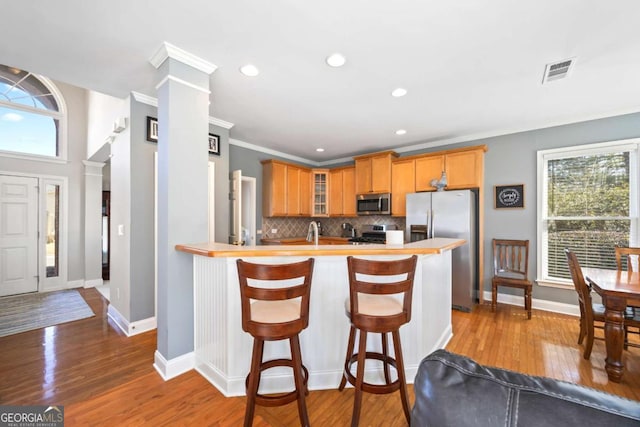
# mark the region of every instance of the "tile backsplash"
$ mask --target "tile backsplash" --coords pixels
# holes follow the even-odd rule
[[[360,236],[363,225],[368,224],[380,225],[383,224],[395,224],[401,230],[405,230],[405,218],[380,215],[374,215],[370,216],[350,217],[349,218],[339,217],[302,217],[298,218],[288,217],[271,217],[262,219],[262,238],[277,238],[306,237],[310,221],[320,221],[322,225],[322,234],[325,236],[341,236],[342,232],[341,224],[346,222],[351,224],[356,231],[357,235]],[[274,234],[271,230],[277,230]]]

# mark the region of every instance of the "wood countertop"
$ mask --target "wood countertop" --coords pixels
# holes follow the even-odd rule
[[[175,246],[176,250],[206,257],[260,257],[283,256],[328,256],[387,255],[438,254],[466,244],[466,240],[446,238],[435,238],[401,245],[369,244],[361,245],[346,244],[342,245],[283,245],[241,246],[213,242],[192,244],[181,244]]]

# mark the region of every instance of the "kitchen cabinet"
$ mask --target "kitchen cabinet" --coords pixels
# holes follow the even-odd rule
[[[329,212],[330,216],[356,216],[355,199],[356,201],[355,180],[355,166],[337,168],[329,170]]]
[[[287,165],[287,209],[286,216],[310,216],[311,208],[311,187],[311,174],[310,170],[292,165]]]
[[[311,173],[312,175],[312,194],[311,198],[312,202],[312,216],[329,216],[330,201],[329,198],[329,171],[325,169],[313,169]]]
[[[411,159],[399,160],[395,160],[392,164],[391,174],[392,178],[391,197],[392,197],[391,206],[392,216],[406,216],[406,194],[415,192],[416,174],[416,159],[410,158]]]
[[[287,210],[287,201],[286,197],[287,189],[287,164],[273,160],[261,161],[263,168],[263,216],[267,217],[282,216],[286,216]]]
[[[311,194],[312,190],[311,185],[312,172],[308,169],[300,168],[299,177],[300,175],[299,198],[299,210],[298,212],[300,216],[310,216],[312,211],[311,204]]]
[[[342,176],[343,184],[342,188],[343,200],[343,210],[342,212],[343,216],[356,216],[356,194],[355,181],[356,183],[355,167],[346,167],[348,168],[343,169],[343,178]]]
[[[447,189],[458,189],[478,187],[482,184],[484,150],[473,150],[469,151],[465,151],[446,153],[445,168],[448,182]]]
[[[397,153],[390,151],[375,153],[363,156],[354,157],[356,178],[356,194],[377,193],[389,193],[391,190],[391,163],[393,158],[397,157]]]
[[[303,167],[275,160],[266,160],[261,162],[263,166],[263,216],[267,217],[286,216],[310,216],[311,210],[311,170]]]
[[[430,184],[433,179],[440,179],[442,172],[445,171],[445,154],[435,155],[423,156],[415,159],[415,191],[433,191],[437,189]]]

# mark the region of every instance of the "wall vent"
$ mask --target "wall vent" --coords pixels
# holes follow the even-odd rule
[[[545,83],[558,80],[563,79],[569,76],[573,68],[576,57],[567,59],[549,64],[546,65],[542,83],[545,84]]]

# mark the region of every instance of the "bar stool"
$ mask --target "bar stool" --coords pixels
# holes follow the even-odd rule
[[[411,317],[412,293],[417,256],[395,261],[374,261],[347,257],[350,291],[350,298],[345,304],[347,316],[350,318],[351,324],[343,375],[339,388],[341,392],[344,388],[347,381],[355,387],[355,396],[352,420],[352,426],[357,426],[359,422],[363,391],[376,394],[385,394],[400,390],[403,410],[408,423],[410,420],[409,406],[399,330],[401,326],[409,322]],[[372,384],[364,381],[365,363],[366,359],[374,359],[383,362],[385,384]],[[382,342],[382,353],[365,351],[368,332],[381,334]],[[392,335],[394,350],[394,357],[389,356],[387,338],[389,331]],[[387,276],[386,283],[375,283],[363,275],[380,277],[383,282]],[[391,381],[389,366],[393,366],[397,372],[397,380]],[[356,328],[359,332],[359,343],[358,352],[354,354]],[[356,377],[352,374],[352,363],[357,363]],[[402,294],[402,302],[390,295]],[[389,276],[399,276],[404,278],[398,279]]]
[[[280,406],[297,400],[298,409],[301,425],[308,427],[309,423],[305,400],[307,389],[308,372],[302,363],[298,334],[308,326],[309,314],[309,301],[314,259],[309,259],[298,263],[271,265],[249,263],[242,260],[237,260],[237,266],[240,286],[242,313],[242,329],[254,337],[251,366],[246,380],[247,400],[244,427],[252,426],[255,405],[268,406]],[[293,369],[295,388],[292,392],[266,396],[258,393],[259,384],[262,371],[279,366],[287,366]],[[264,341],[274,341],[288,339],[291,351],[291,359],[276,359],[262,362]],[[256,281],[276,282],[287,281],[293,283],[294,278],[298,283],[283,287],[273,287],[265,284],[259,285]]]

